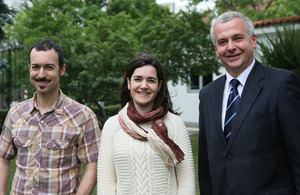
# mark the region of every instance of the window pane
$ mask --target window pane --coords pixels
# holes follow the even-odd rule
[[[191,75],[191,85],[190,89],[200,89],[199,84],[199,76],[193,75]]]

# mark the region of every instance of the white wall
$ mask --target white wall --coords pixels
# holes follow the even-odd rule
[[[199,105],[198,97],[198,93],[189,93],[188,90],[188,86],[185,84],[179,84],[175,86],[174,87],[170,81],[168,85],[170,92],[171,98],[173,105],[174,110],[178,112],[182,112],[182,114],[180,115],[184,122],[188,125],[196,126],[196,124],[198,120],[198,103]]]
[[[188,127],[191,129],[192,128],[197,128],[198,126],[198,120],[199,114],[198,115],[199,98],[198,100],[199,92],[201,90],[190,90],[188,85],[184,84],[181,83],[175,86],[173,86],[171,82],[168,82],[168,86],[174,110],[178,109],[177,111],[182,113],[180,116]],[[214,80],[223,75],[225,71],[224,72],[224,68],[221,68],[220,71],[221,75],[218,76],[214,74],[213,76],[213,80]]]

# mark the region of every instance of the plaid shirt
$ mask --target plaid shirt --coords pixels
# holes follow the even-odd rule
[[[0,157],[11,161],[18,153],[16,163],[17,166],[11,190],[11,194],[29,195],[34,194],[73,194],[77,191],[80,181],[81,163],[86,164],[97,161],[98,152],[100,141],[100,131],[97,119],[94,113],[87,107],[69,98],[60,91],[60,95],[58,103],[46,113],[41,116],[36,103],[36,94],[30,99],[20,103],[11,108],[4,123],[2,133],[0,139]]]

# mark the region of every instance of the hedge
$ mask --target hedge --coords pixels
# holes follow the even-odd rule
[[[6,109],[0,109],[0,133],[2,130],[2,126],[5,120],[5,118],[7,114],[8,110]]]

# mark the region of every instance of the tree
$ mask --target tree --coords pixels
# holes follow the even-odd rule
[[[188,83],[190,74],[204,75],[210,73],[217,72],[219,65],[216,59],[212,44],[209,38],[209,27],[203,20],[204,15],[192,10],[175,14],[170,12],[167,8],[157,5],[155,0],[140,1],[136,0],[113,0],[107,5],[104,0],[100,1],[94,0],[87,1],[79,0],[31,0],[33,7],[25,6],[16,17],[14,25],[8,25],[7,29],[10,41],[17,41],[21,44],[29,46],[40,39],[49,38],[59,43],[64,51],[67,68],[66,74],[62,78],[61,87],[65,93],[83,103],[92,104],[100,100],[108,104],[115,104],[119,102],[118,92],[126,66],[135,56],[142,52],[154,54],[159,58],[169,79],[175,83],[181,80]]]
[[[217,12],[220,14],[224,12],[229,10],[234,11],[238,11],[246,15],[253,21],[272,19],[300,15],[300,5],[299,0],[215,0]],[[191,0],[191,4],[197,4],[201,2],[207,0]]]
[[[13,23],[13,19],[15,12],[14,10],[8,8],[8,6],[2,1],[4,0],[0,0],[0,42],[4,40],[5,38],[5,31],[4,33],[3,27],[7,24],[11,24]]]

